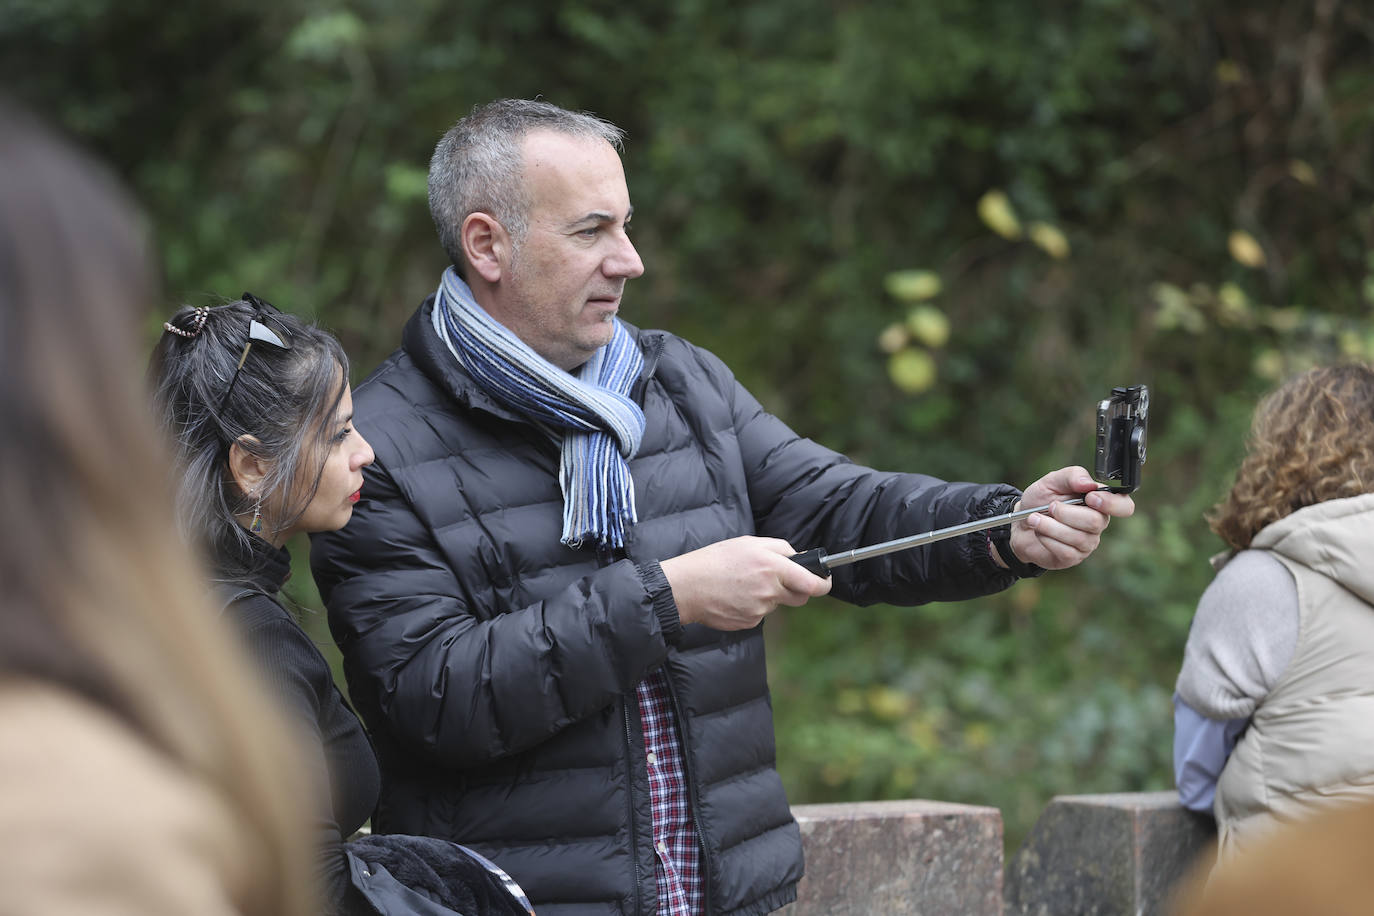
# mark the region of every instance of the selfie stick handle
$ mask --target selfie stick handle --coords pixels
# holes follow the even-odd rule
[[[1016,511],[860,548],[831,555],[826,553],[823,548],[816,548],[790,556],[792,560],[816,575],[828,576],[830,569],[863,560],[1011,523],[1034,514],[1048,512],[1051,508],[1051,504]],[[1079,497],[1061,501],[1063,505],[1084,504],[1084,497]]]

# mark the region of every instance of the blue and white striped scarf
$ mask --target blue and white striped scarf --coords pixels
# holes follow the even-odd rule
[[[542,358],[476,303],[469,288],[452,267],[446,269],[435,297],[434,330],[479,386],[498,402],[530,418],[561,443],[560,485],[564,499],[562,543],[575,548],[590,540],[604,547],[624,547],[626,530],[636,521],[634,485],[626,461],[638,452],[645,426],[643,411],[627,396],[642,370],[643,356],[623,324],[616,318],[613,338],[572,374]]]

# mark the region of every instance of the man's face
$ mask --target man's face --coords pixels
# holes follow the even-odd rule
[[[569,136],[549,131],[533,131],[524,139],[524,179],[530,205],[527,235],[503,272],[491,310],[494,316],[544,358],[566,370],[576,368],[610,340],[626,280],[643,274],[643,265],[627,234],[632,210],[622,166],[615,149],[602,139]]]

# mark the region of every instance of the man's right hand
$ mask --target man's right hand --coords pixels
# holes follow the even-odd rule
[[[728,631],[754,627],[781,604],[801,607],[811,598],[828,593],[833,580],[814,575],[789,558],[796,552],[784,539],[744,536],[720,542],[662,561],[661,567],[672,589],[682,624],[699,623],[717,630]]]

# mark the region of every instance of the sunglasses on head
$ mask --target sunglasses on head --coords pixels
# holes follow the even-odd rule
[[[240,298],[254,309],[254,314],[249,323],[248,334],[235,370],[228,387],[221,399],[216,412],[221,413],[231,394],[241,370],[254,343],[259,342],[285,350],[291,350],[290,335],[275,316],[281,313],[269,303],[248,292],[244,292]],[[279,327],[280,334],[267,325],[266,321],[271,321]]]

